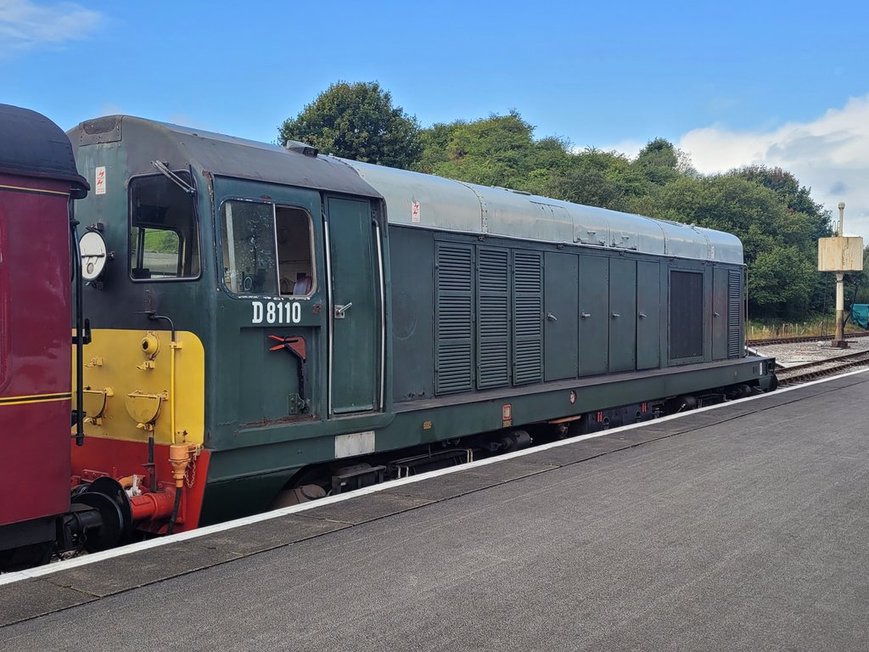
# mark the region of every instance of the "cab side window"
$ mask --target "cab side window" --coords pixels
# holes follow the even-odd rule
[[[232,200],[223,203],[221,221],[223,248],[224,282],[229,291],[236,294],[260,294],[274,296],[310,296],[314,289],[313,234],[310,216],[303,210],[260,202]]]
[[[283,207],[276,207],[276,225],[279,268],[280,293],[284,295],[305,296],[313,292],[312,231],[310,219],[307,213],[298,209]]]
[[[224,279],[229,290],[234,293],[277,294],[277,278],[275,273],[276,261],[274,227],[274,206],[269,203],[260,203],[241,201],[229,201],[224,204],[223,209],[224,214],[223,225],[225,230],[224,245]]]
[[[198,229],[195,217],[194,198],[168,178],[162,175],[132,178],[130,182],[130,276],[135,280],[150,280],[196,278],[200,276],[200,263]],[[190,184],[190,174],[178,171],[178,176]]]

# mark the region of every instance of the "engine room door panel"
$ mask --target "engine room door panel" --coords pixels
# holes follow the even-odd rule
[[[550,381],[576,377],[578,359],[577,351],[578,339],[578,259],[576,255],[549,252],[545,254],[544,269],[544,359],[545,381]]]
[[[637,369],[642,370],[660,367],[660,351],[661,347],[660,334],[661,299],[660,292],[660,264],[655,262],[638,261],[637,269]]]
[[[330,284],[330,338],[329,393],[330,413],[340,414],[375,410],[380,382],[381,328],[379,287],[381,280],[379,266],[380,257],[376,239],[376,230],[370,202],[366,200],[328,197],[326,201]]]
[[[610,263],[610,287],[609,302],[610,372],[633,371],[636,367],[636,304],[637,270],[635,261],[621,258],[611,258]]]
[[[712,354],[713,360],[722,360],[728,358],[728,291],[729,271],[721,268],[714,268],[713,278],[712,335]]]
[[[580,260],[579,327],[579,376],[586,376],[606,373],[608,369],[609,331],[608,304],[609,270],[608,259],[600,256],[582,256]]]

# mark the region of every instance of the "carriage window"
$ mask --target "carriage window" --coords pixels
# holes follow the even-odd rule
[[[200,273],[200,262],[198,236],[193,197],[164,175],[133,178],[130,183],[130,274],[134,280],[151,280],[198,277]],[[178,176],[190,184],[189,173],[177,172]]]
[[[222,216],[224,280],[230,292],[293,296],[310,296],[314,287],[314,273],[312,253],[312,227],[310,217],[302,210],[265,203],[242,201],[226,201],[223,206]]]

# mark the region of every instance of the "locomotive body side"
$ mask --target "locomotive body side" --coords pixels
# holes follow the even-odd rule
[[[169,482],[166,447],[182,443],[195,449],[195,474],[187,474],[178,529],[256,512],[279,500],[298,500],[421,469],[441,452],[478,448],[492,450],[530,441],[520,429],[594,428],[652,416],[680,394],[728,395],[772,386],[772,360],[743,356],[743,272],[741,243],[731,235],[322,156],[300,144],[282,148],[118,115],[83,124],[71,133],[82,169],[91,178],[104,171],[107,190],[78,209],[84,224],[100,225],[115,258],[98,287],[88,288],[86,304],[95,328],[85,380],[102,406],[88,427],[92,456],[76,453],[75,472],[83,478],[137,474],[156,458],[155,486]],[[144,526],[161,532],[166,520]]]
[[[735,385],[764,390],[772,386],[772,361],[744,355],[744,271],[741,242],[730,234],[498,189],[452,181],[417,173],[346,161],[385,197],[390,227],[395,422],[383,435],[407,440],[411,432],[422,442],[549,422],[569,423],[571,433],[622,423],[628,413],[607,415],[600,411],[631,405],[636,419],[649,418],[658,407],[680,395],[715,393]]]
[[[724,393],[731,386],[769,390],[772,382],[772,360],[742,354],[742,265],[663,258],[631,252],[617,252],[499,238],[481,238],[399,226],[391,228],[393,301],[394,401],[396,420],[384,435],[430,441],[545,423],[569,423],[571,435],[649,418],[666,402],[683,395]],[[616,416],[600,412],[629,405],[633,412]],[[516,276],[516,266],[522,266],[524,277]]]

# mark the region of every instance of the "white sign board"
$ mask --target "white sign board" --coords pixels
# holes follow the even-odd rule
[[[863,271],[863,237],[847,237],[839,237],[819,238],[818,243],[818,270],[824,272]]]

